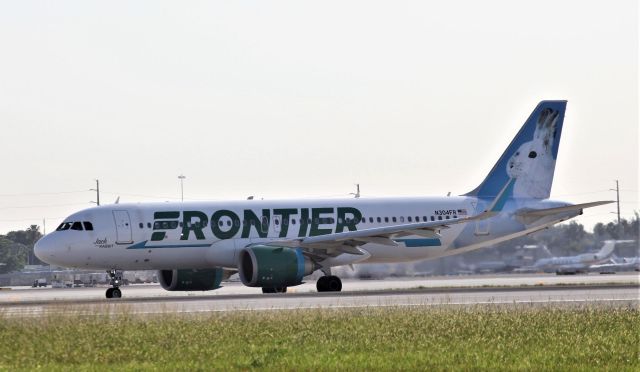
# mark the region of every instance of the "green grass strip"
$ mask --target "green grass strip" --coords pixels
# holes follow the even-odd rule
[[[164,315],[147,317],[124,314],[85,317],[57,316],[38,318],[0,318],[0,369],[5,370],[190,370],[520,370],[595,370],[640,371],[640,311],[636,308],[545,308],[521,306],[462,307],[363,308],[357,309],[211,313],[195,316]]]

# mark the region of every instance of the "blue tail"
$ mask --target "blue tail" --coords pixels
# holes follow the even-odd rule
[[[524,198],[547,199],[550,194],[564,118],[567,101],[541,101],[534,110],[483,182],[476,189],[464,195],[485,198],[495,198],[508,183],[513,180],[512,194],[508,197]]]

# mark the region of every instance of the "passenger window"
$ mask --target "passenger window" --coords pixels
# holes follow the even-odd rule
[[[395,216],[393,217],[392,218],[392,222],[395,222],[393,223],[397,222],[397,220]]]
[[[410,216],[408,216],[407,219],[408,222],[412,222],[412,217]]]
[[[423,222],[427,222],[427,217],[425,216],[421,217],[423,218]]]
[[[229,227],[232,225],[231,220],[227,220],[226,226],[227,225]]]
[[[89,231],[93,231],[93,226],[91,222],[86,221],[84,222],[83,222],[85,230]]]
[[[387,223],[389,222],[389,218],[387,217],[384,218],[386,224]]]
[[[438,216],[438,220],[442,220],[442,216]]]
[[[224,222],[221,220],[219,220],[219,227],[223,227],[224,226]]]
[[[141,230],[144,226],[145,225],[141,222],[140,224],[139,222],[139,228],[141,228]],[[86,229],[86,224],[85,227]]]
[[[369,222],[371,223],[375,222],[374,221],[373,217],[369,217]]]
[[[147,228],[151,228],[152,226],[150,222],[147,223]]]
[[[402,216],[400,216],[400,222],[403,223],[404,223],[404,217]]]
[[[416,216],[415,219],[416,222],[419,222],[420,221],[420,217],[418,216]]]
[[[291,220],[291,224],[294,225],[296,224],[296,219],[294,218],[292,219]]]
[[[450,219],[450,218],[447,214],[446,219]]]
[[[277,227],[279,224],[279,220],[278,219],[274,219],[274,223]]]
[[[361,222],[364,223],[366,223],[366,217],[363,217]]]
[[[430,216],[430,220],[433,221],[435,220],[434,216]]]
[[[381,217],[377,217],[377,222],[380,223],[382,222]]]
[[[81,222],[73,222],[73,223],[71,227],[72,230],[77,230],[82,231],[83,229]]]

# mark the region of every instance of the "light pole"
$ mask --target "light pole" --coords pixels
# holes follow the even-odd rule
[[[620,223],[620,207],[619,188],[619,181],[617,180],[615,180],[616,184],[616,188],[614,189],[610,189],[610,191],[616,191],[617,209],[617,216],[618,226]]]
[[[620,207],[619,186],[619,181],[615,180],[616,184],[616,188],[614,189],[610,189],[610,191],[616,191],[617,211],[617,221],[618,239],[622,239],[622,234],[623,230],[621,225],[620,222]],[[616,213],[612,212],[610,212],[614,214]]]
[[[96,191],[97,196],[96,194],[97,199],[95,203],[98,205],[96,206],[100,206],[100,196],[99,185],[99,181],[100,180],[96,179],[96,188],[94,189],[90,189],[90,191]]]
[[[181,200],[183,203],[184,199],[183,185],[184,179],[187,177],[182,174],[178,176],[178,179],[180,179],[181,193]]]

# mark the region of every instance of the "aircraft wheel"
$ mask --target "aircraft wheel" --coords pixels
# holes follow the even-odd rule
[[[328,285],[328,291],[336,292],[340,292],[342,288],[342,283],[340,278],[336,276],[329,276],[327,281]]]
[[[122,296],[121,290],[119,288],[115,287],[116,288],[112,287],[106,290],[106,298],[110,299],[113,298],[121,298]]]
[[[326,292],[328,289],[328,279],[327,281],[328,276],[322,276],[317,280],[316,287],[318,292]]]
[[[316,286],[318,292],[340,292],[342,288],[342,283],[340,278],[336,276],[330,275],[332,276],[323,276],[318,279]]]

